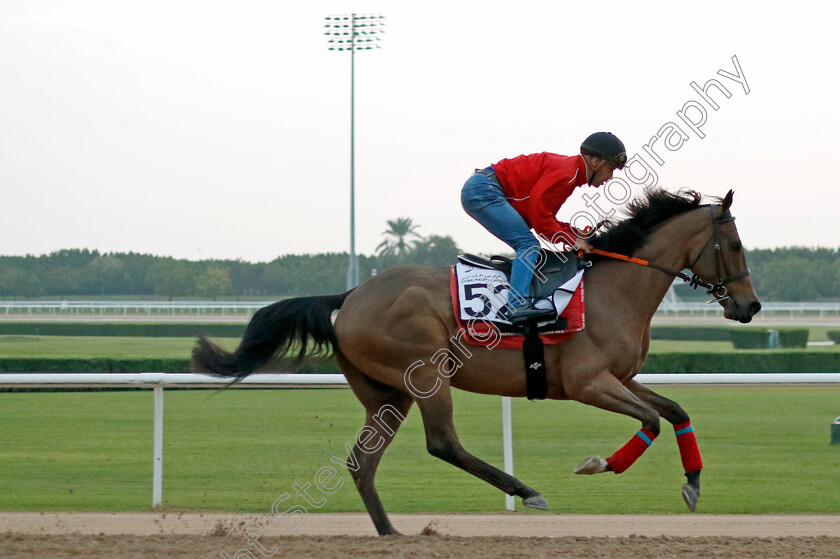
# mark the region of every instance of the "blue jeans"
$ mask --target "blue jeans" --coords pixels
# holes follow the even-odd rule
[[[530,285],[538,257],[539,243],[524,220],[506,199],[504,192],[499,184],[483,174],[476,173],[466,181],[461,192],[461,203],[465,211],[495,236],[512,248],[516,253],[512,265],[510,292],[507,300],[514,308],[528,304],[529,300]]]

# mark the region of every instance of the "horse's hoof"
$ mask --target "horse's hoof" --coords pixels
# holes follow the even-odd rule
[[[394,536],[401,537],[405,535],[395,529],[391,531],[379,532],[379,536],[383,537],[387,537]]]
[[[522,502],[524,506],[541,510],[548,510],[548,506],[546,501],[542,495],[539,494],[525,499],[524,498]]]
[[[599,456],[595,455],[596,456],[591,456],[585,459],[573,469],[575,474],[586,474],[588,475],[606,472],[607,470],[607,465],[606,460],[600,458]]]
[[[690,511],[694,512],[697,506],[699,500],[700,494],[699,490],[695,487],[685,483],[682,487],[682,496],[685,503]]]

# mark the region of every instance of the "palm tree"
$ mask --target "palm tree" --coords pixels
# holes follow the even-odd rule
[[[423,237],[417,231],[419,225],[414,224],[412,218],[405,218],[401,217],[394,220],[387,220],[388,228],[382,234],[384,238],[377,248],[377,256],[403,256],[412,250],[412,245],[423,240]],[[409,242],[409,237],[415,237],[414,243]]]

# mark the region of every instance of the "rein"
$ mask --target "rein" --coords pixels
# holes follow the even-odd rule
[[[735,221],[728,211],[724,214],[713,218],[714,230],[712,235],[689,266],[692,271],[691,276],[680,271],[675,271],[646,260],[592,248],[590,253],[651,268],[682,280],[695,289],[702,287],[714,298],[707,303],[720,302],[730,298],[725,285],[750,275],[749,268],[736,274],[730,274],[722,253],[719,239],[719,224]],[[716,273],[716,283],[710,283],[700,278],[693,268],[709,245],[709,241],[713,241],[715,253]],[[722,270],[728,277],[723,277]],[[710,206],[714,214],[714,206]]]

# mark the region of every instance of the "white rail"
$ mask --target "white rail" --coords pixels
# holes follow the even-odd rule
[[[761,314],[773,314],[784,313],[792,317],[807,315],[818,315],[821,319],[827,315],[840,315],[840,302],[766,302],[762,304]],[[660,314],[667,315],[671,314],[676,315],[684,314],[693,315],[699,314],[703,316],[719,314],[723,311],[719,305],[700,302],[672,302],[665,300],[656,311]]]
[[[258,301],[242,302],[204,301],[188,301],[184,302],[174,301],[0,301],[0,314],[11,315],[35,315],[77,316],[116,315],[130,316],[139,315],[197,315],[212,314],[249,316],[261,308],[275,301],[263,302]]]
[[[88,387],[123,388],[127,387],[150,388],[154,390],[153,470],[152,507],[159,507],[162,502],[163,446],[163,387],[189,387],[216,388],[230,386],[229,381],[201,374],[148,372],[150,373],[0,373],[0,387],[11,388],[69,388]],[[645,384],[765,384],[840,383],[840,373],[694,373],[688,374],[640,374],[635,378]],[[231,386],[278,388],[293,386],[343,387],[347,385],[345,377],[340,374],[254,374]],[[502,397],[505,471],[513,475],[512,435],[510,404],[510,397]],[[513,511],[513,498],[506,498],[506,508]]]
[[[145,373],[0,373],[0,386],[19,388],[51,387],[62,388],[94,387],[103,388],[119,388],[132,387],[141,388],[172,387],[196,387],[217,388],[229,386],[230,381],[208,375],[192,373],[173,373],[147,372]],[[346,386],[347,382],[343,374],[252,374],[231,387],[272,387],[294,385]]]

